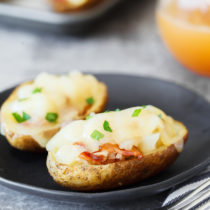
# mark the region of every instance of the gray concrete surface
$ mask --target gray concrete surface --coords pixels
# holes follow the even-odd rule
[[[2,25],[0,19],[0,90],[4,89],[25,80],[32,78],[39,72],[43,71],[60,73],[76,69],[93,72],[104,72],[125,73],[150,76],[172,81],[187,87],[203,95],[206,99],[210,100],[210,83],[208,78],[200,77],[186,70],[173,59],[163,44],[159,36],[156,26],[154,14],[155,2],[157,1],[147,0],[142,1],[136,0],[131,1],[126,1],[110,13],[98,24],[93,26],[93,30],[81,36],[72,36],[61,34],[48,33],[39,31],[36,32],[16,27],[9,27]],[[96,205],[74,204],[52,201],[18,192],[0,186],[0,209],[16,209],[20,210],[33,209],[63,209],[108,209],[112,208],[129,209],[136,209],[141,207],[141,203],[147,203],[147,208],[157,207],[163,195],[156,196],[144,201],[140,200],[122,205],[110,205],[106,204]]]

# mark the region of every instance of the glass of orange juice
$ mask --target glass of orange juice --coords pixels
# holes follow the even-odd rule
[[[210,0],[160,0],[156,12],[156,16],[161,35],[164,41],[176,59],[186,67],[191,70],[201,75],[210,76]]]

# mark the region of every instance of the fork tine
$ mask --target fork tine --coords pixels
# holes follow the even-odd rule
[[[197,199],[195,200],[191,203],[187,205],[182,209],[184,210],[188,210],[193,209],[191,208],[198,206],[196,205],[200,205],[198,204],[210,197],[210,191],[206,192],[208,193],[205,193]]]
[[[210,200],[208,201],[201,206],[196,209],[198,210],[206,210],[210,208]]]
[[[172,210],[176,210],[181,207],[185,206],[186,204],[183,203],[189,202],[190,199],[193,199],[194,201],[193,197],[200,192],[209,186],[210,186],[210,179],[209,179],[201,185],[199,186],[201,187],[199,187],[188,195],[182,199],[180,201],[170,208],[168,209]]]

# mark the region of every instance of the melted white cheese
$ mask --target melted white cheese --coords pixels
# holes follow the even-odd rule
[[[48,133],[70,122],[75,119],[77,119],[84,114],[84,112],[88,105],[86,99],[90,97],[94,97],[94,103],[86,114],[90,112],[102,102],[106,91],[104,86],[93,76],[80,74],[82,73],[74,72],[64,76],[58,76],[45,73],[41,73],[31,84],[27,84],[19,87],[16,93],[16,98],[3,105],[1,111],[1,119],[3,119],[5,125],[2,129],[6,130],[6,129],[20,136],[23,135],[30,135],[43,147],[45,147],[47,142],[52,135]],[[23,111],[32,117],[23,123],[18,123],[13,116],[12,113],[17,113],[22,116]],[[46,114],[50,112],[59,114],[56,123],[51,123],[46,120]],[[34,94],[33,91],[38,88],[41,91]]]
[[[150,153],[156,149],[158,141],[165,145],[169,145],[177,139],[182,139],[184,133],[179,133],[180,126],[176,126],[174,120],[159,109],[153,106],[149,105],[145,108],[141,107],[135,107],[116,112],[103,113],[94,115],[91,119],[72,122],[56,134],[49,142],[46,147],[48,151],[53,153],[59,162],[69,164],[78,159],[78,153],[72,152],[74,153],[68,155],[61,153],[66,146],[65,153],[71,153],[71,149],[75,148],[75,143],[82,143],[86,151],[93,152],[98,151],[100,146],[106,143],[118,144],[121,149],[130,149],[134,146],[138,147],[144,154]],[[105,136],[99,140],[92,138],[91,134],[96,130]],[[103,125],[105,120],[109,122],[109,125],[112,130],[112,132],[105,131]],[[136,109],[142,109],[141,113],[136,117],[132,117],[132,115]],[[166,140],[164,137],[162,141],[162,133],[168,136]]]
[[[156,145],[160,137],[160,133],[154,133],[156,134],[146,135],[148,136],[143,136],[140,143],[141,150],[145,152],[145,151],[148,152],[152,151],[156,149]]]
[[[12,113],[15,112],[19,113],[21,116],[23,111],[24,112],[25,112],[31,116],[34,116],[30,119],[33,121],[39,121],[40,119],[44,119],[47,112],[53,112],[57,113],[59,111],[58,108],[51,98],[46,94],[32,94],[29,98],[22,101],[15,100],[15,101],[10,104],[10,109]]]

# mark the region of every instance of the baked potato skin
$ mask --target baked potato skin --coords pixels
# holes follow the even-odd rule
[[[30,135],[24,136],[26,135],[19,136],[21,135],[16,135],[16,133],[12,132],[6,124],[5,127],[6,125],[5,135],[10,145],[17,149],[24,151],[35,152],[44,152],[47,150],[46,149],[40,146],[35,139],[33,139]],[[104,87],[106,91],[105,90],[104,98],[96,109],[92,110],[87,109],[80,118],[80,119],[84,119],[89,112],[93,111],[96,113],[103,111],[106,105],[108,98],[108,94],[106,86],[104,83],[100,82]],[[23,83],[14,89],[14,90],[6,100],[3,105],[11,102],[12,101],[16,100],[17,96],[18,89],[26,85],[34,83],[32,82],[34,81],[29,81]],[[50,138],[57,133],[60,129],[61,128],[55,128],[57,129],[52,129],[48,131],[45,131],[44,135],[48,136],[48,138]],[[1,117],[0,121],[4,123],[4,119]]]
[[[57,183],[65,187],[78,191],[104,191],[114,189],[119,187],[124,186],[138,182],[157,174],[172,164],[178,157],[179,153],[174,145],[170,145],[169,147],[164,147],[160,150],[145,156],[141,159],[136,159],[124,161],[103,165],[75,164],[71,167],[67,165],[61,164],[57,162],[51,153],[48,153],[47,162],[47,167],[50,174]],[[187,140],[188,134],[186,134],[184,138],[184,143]]]
[[[49,0],[51,4],[52,5],[54,10],[57,12],[68,12],[72,11],[76,12],[77,11],[81,11],[89,8],[94,6],[102,1],[103,0],[89,0],[85,3],[78,6],[73,4],[67,0]]]
[[[46,150],[39,145],[31,136],[23,136],[17,137],[13,139],[13,137],[15,134],[11,132],[7,132],[6,135],[6,137],[10,145],[15,148],[23,151],[38,152],[45,152]]]

